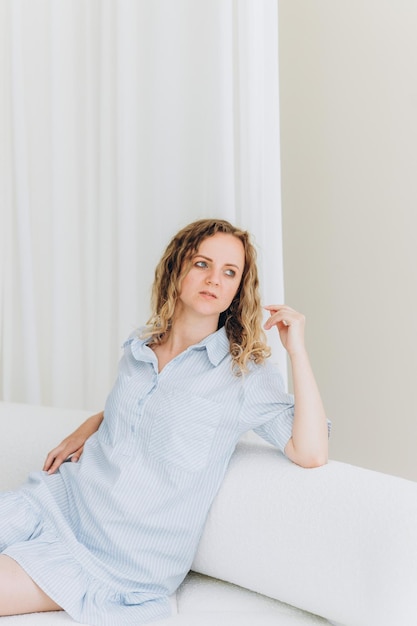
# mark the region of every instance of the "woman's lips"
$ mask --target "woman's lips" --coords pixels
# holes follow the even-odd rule
[[[214,293],[207,291],[201,291],[200,294],[201,295],[208,298],[213,299],[217,299],[217,297]]]

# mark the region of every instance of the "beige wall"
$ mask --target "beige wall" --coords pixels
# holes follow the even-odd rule
[[[287,302],[307,314],[309,352],[334,426],[331,444],[332,458],[417,480],[417,34],[417,4],[416,0],[279,0],[280,22],[280,67],[285,290]]]

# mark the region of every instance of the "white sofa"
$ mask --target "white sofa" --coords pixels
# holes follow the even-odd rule
[[[224,483],[212,507],[191,572],[172,600],[173,613],[171,618],[155,623],[161,626],[312,626],[336,624],[344,626],[417,626],[417,483],[333,461],[321,468],[306,470],[295,466],[272,448],[255,437],[249,437],[240,443],[233,457]],[[1,457],[0,490],[14,488],[23,482],[30,471],[40,468],[47,452],[88,416],[86,412],[0,402]],[[64,611],[2,618],[2,626],[56,626],[75,623]]]

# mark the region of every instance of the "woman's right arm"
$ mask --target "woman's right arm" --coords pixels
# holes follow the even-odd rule
[[[66,459],[71,456],[71,461],[74,462],[78,461],[82,453],[85,442],[93,433],[97,431],[104,417],[104,411],[94,415],[89,418],[71,434],[62,441],[59,445],[49,452],[44,463],[43,470],[52,475]]]

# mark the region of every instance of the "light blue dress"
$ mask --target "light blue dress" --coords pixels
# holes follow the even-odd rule
[[[0,499],[0,549],[17,561],[44,591],[77,621],[98,626],[137,625],[169,616],[169,597],[181,583],[192,563],[210,506],[218,490],[237,442],[243,433],[252,429],[283,451],[291,435],[293,416],[293,397],[285,392],[280,374],[273,364],[251,365],[249,373],[237,377],[232,371],[229,343],[224,330],[220,329],[167,364],[160,374],[155,354],[136,333],[125,343],[116,383],[106,402],[104,419],[98,431],[88,440],[79,463],[64,463],[52,477],[41,471],[31,474],[27,483],[17,491],[5,494]]]

